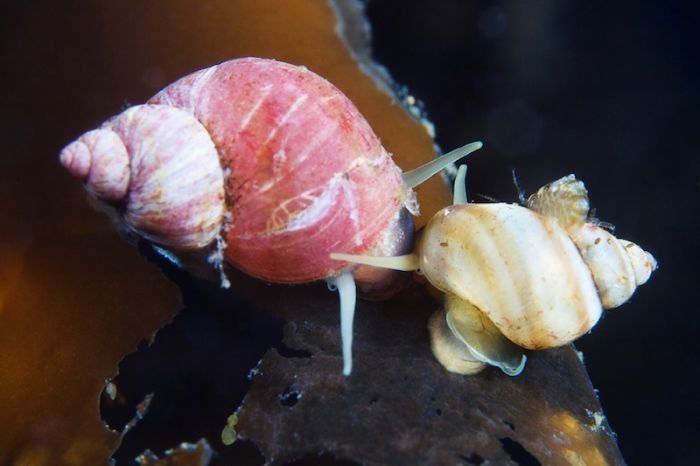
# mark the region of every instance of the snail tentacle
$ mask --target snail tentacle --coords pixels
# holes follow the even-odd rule
[[[418,257],[414,253],[400,256],[388,256],[384,257],[346,254],[342,253],[330,253],[331,259],[357,264],[361,264],[401,271],[414,271],[419,269]]]
[[[518,177],[514,168],[511,171],[512,180],[517,192],[518,196],[518,201],[519,205],[524,207],[528,207],[528,201],[524,190],[521,185]]]
[[[408,187],[413,188],[419,185],[448,166],[473,152],[483,147],[483,142],[477,141],[453,150],[415,169],[403,173],[402,176],[404,182]]]
[[[343,365],[343,375],[348,376],[352,373],[352,351],[353,327],[356,299],[356,288],[354,279],[351,271],[346,269],[337,276],[328,278],[327,280],[329,287],[337,289],[340,299],[340,324],[342,345]]]
[[[466,187],[466,182],[467,166],[463,165],[459,167],[455,180],[453,192],[453,204],[466,204],[468,203]]]

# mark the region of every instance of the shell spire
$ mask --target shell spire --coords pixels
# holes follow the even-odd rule
[[[108,202],[119,202],[126,196],[130,180],[129,157],[127,150],[118,134],[107,128],[89,131],[63,149],[60,155],[60,162],[73,176],[84,181],[87,189],[97,197]]]
[[[140,105],[132,107],[105,123],[102,128],[88,132],[66,147],[60,155],[61,162],[71,173],[85,181],[87,189],[98,198],[117,205],[127,227],[155,243],[177,251],[197,250],[211,244],[220,232],[224,210],[223,177],[216,150],[207,131],[191,114],[179,109],[162,105]]]

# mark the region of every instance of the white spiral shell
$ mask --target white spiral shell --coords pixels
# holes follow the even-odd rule
[[[657,265],[654,257],[632,242],[618,239],[602,228],[597,220],[589,217],[589,203],[585,186],[571,174],[545,186],[527,200],[527,206],[501,203],[485,204],[468,204],[463,184],[467,168],[463,166],[459,170],[455,186],[455,204],[440,211],[426,225],[413,254],[390,258],[361,257],[336,254],[335,258],[403,270],[419,270],[431,284],[445,293],[444,308],[433,316],[429,325],[432,349],[437,359],[447,370],[463,374],[476,373],[487,363],[498,367],[511,376],[522,372],[526,358],[522,349],[545,349],[567,344],[590,330],[598,321],[604,309],[616,307],[628,300],[638,286],[646,282]]]

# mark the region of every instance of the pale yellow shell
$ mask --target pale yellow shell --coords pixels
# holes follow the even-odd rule
[[[603,307],[609,309],[617,307],[624,303],[632,296],[638,285],[643,284],[649,277],[656,264],[654,258],[635,244],[624,240],[619,240],[609,232],[594,224],[588,223],[572,234],[572,238],[579,249],[593,276]]]
[[[467,204],[450,206],[436,215],[425,228],[418,253],[421,270],[432,284],[446,293],[451,293],[473,304],[486,314],[507,338],[522,347],[530,349],[550,348],[570,342],[590,329],[598,320],[602,311],[600,301],[590,271],[567,233],[555,219],[541,215],[527,208],[506,204]]]
[[[631,261],[635,276],[637,286],[644,284],[649,279],[651,274],[658,266],[656,259],[650,254],[634,243],[621,239],[617,239],[625,249]]]
[[[440,329],[434,322],[430,326],[434,353],[448,370],[457,371],[461,366],[446,355],[457,356],[465,352],[480,361],[499,367],[508,375],[517,375],[523,368],[525,357],[511,342],[528,349],[543,349],[568,343],[592,328],[600,316],[602,308],[614,308],[628,300],[638,286],[646,282],[657,264],[653,256],[633,243],[618,239],[589,217],[588,194],[582,182],[570,175],[543,187],[528,199],[528,208],[505,204],[460,204],[443,209],[426,227],[417,252],[419,267],[431,283],[445,293],[445,322],[453,336],[466,347],[461,352],[453,348],[440,348],[438,344],[454,345],[454,340],[432,335]]]
[[[395,257],[371,257],[336,254],[335,258],[367,265],[405,270],[419,270],[433,286],[445,293],[443,310],[432,318],[429,325],[433,354],[450,371],[465,374],[478,370],[475,360],[499,367],[507,374],[516,375],[522,371],[526,359],[522,349],[543,349],[564,345],[589,331],[600,318],[603,307],[612,308],[625,302],[639,285],[645,282],[656,267],[655,258],[635,244],[616,238],[590,217],[586,187],[572,175],[546,185],[528,200],[528,207],[511,204],[467,204],[464,183],[466,170],[461,166],[456,179],[455,204],[440,211],[426,224],[413,254]]]

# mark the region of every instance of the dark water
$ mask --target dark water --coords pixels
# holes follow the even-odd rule
[[[696,440],[700,415],[697,398],[699,277],[700,162],[698,158],[700,114],[698,7],[692,2],[603,2],[545,1],[471,2],[447,0],[426,5],[398,0],[369,2],[376,57],[421,100],[437,129],[437,140],[445,150],[474,139],[485,140],[485,150],[471,159],[468,184],[472,199],[482,194],[509,201],[517,199],[509,171],[514,168],[528,193],[543,184],[572,172],[585,181],[598,217],[615,225],[617,236],[638,242],[656,256],[661,267],[624,307],[608,312],[595,330],[576,344],[585,354],[588,371],[628,464],[692,464],[699,452]]]

